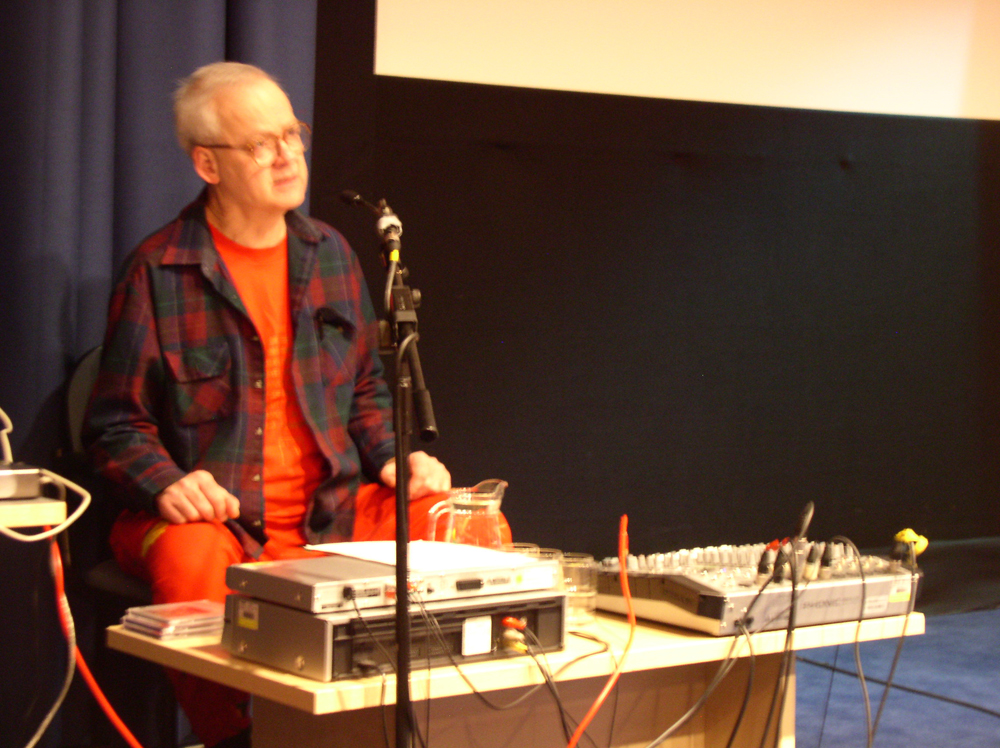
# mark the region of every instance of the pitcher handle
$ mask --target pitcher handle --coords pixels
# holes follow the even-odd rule
[[[428,511],[427,540],[432,541],[436,540],[436,528],[438,517],[449,509],[449,500],[441,500],[432,506]]]

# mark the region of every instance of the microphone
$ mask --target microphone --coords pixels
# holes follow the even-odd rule
[[[399,251],[400,247],[399,237],[403,234],[401,222],[388,205],[384,199],[379,201],[378,206],[367,201],[359,194],[351,190],[343,190],[340,194],[341,199],[348,204],[365,207],[379,217],[376,226],[376,232],[382,240],[388,253]]]
[[[798,519],[792,538],[793,541],[804,538],[812,519],[814,512],[814,503],[810,500],[803,508]]]
[[[376,206],[368,202],[357,192],[350,190],[342,190],[339,195],[341,199],[349,205],[356,205],[365,207],[377,215],[382,216],[382,210]]]

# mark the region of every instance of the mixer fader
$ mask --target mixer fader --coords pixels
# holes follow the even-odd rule
[[[737,634],[742,621],[750,632],[788,627],[793,593],[795,600],[794,626],[801,626],[904,614],[912,610],[921,574],[915,567],[900,560],[856,553],[851,544],[798,542],[793,545],[764,544],[699,548],[628,557],[626,570],[635,613],[640,618],[698,630],[719,636]],[[626,613],[626,604],[621,589],[618,558],[603,560],[598,581],[598,607],[611,612]]]

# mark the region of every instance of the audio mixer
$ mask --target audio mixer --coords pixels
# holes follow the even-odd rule
[[[788,628],[794,580],[794,627],[906,614],[912,610],[922,573],[914,565],[894,559],[858,554],[849,544],[797,542],[793,555],[790,545],[775,549],[775,544],[709,547],[630,557],[627,562],[628,580],[636,617],[722,636],[739,633],[741,621],[750,632]],[[628,612],[621,589],[618,558],[604,559],[598,577],[597,608],[618,613]]]

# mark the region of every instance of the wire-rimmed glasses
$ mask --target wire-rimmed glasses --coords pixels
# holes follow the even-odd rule
[[[228,144],[197,144],[202,147],[211,148],[221,148],[247,151],[258,166],[263,167],[270,167],[278,157],[279,149],[279,141],[284,143],[289,150],[296,154],[303,153],[308,150],[311,140],[311,129],[306,123],[299,121],[284,130],[280,135],[272,134],[260,135],[255,137],[244,145],[240,146]]]

